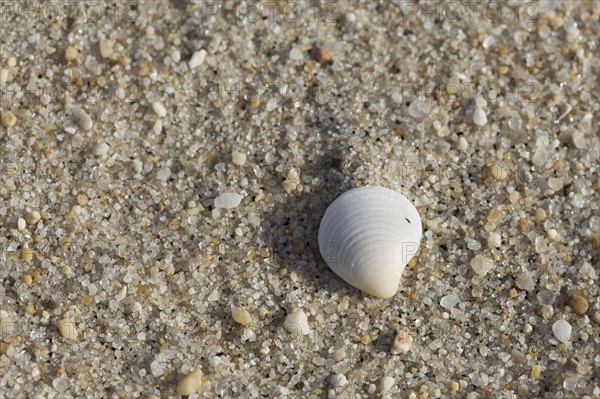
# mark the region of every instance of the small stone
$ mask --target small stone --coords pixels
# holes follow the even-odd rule
[[[90,130],[93,126],[93,122],[91,118],[83,109],[78,106],[70,106],[71,111],[73,115],[77,121],[79,127],[84,130]]]
[[[155,113],[160,117],[163,118],[166,116],[167,112],[167,111],[163,104],[159,102],[153,102],[152,104],[152,108]]]
[[[7,82],[8,80],[9,74],[9,70],[5,68],[1,68],[0,71],[0,84],[3,84]]]
[[[391,344],[390,351],[393,354],[407,353],[412,348],[413,338],[404,327],[396,335]]]
[[[89,200],[88,196],[84,193],[81,193],[77,195],[76,200],[77,198],[77,203],[81,206],[85,206],[88,204]]]
[[[547,232],[548,238],[553,241],[557,242],[560,241],[561,238],[557,231],[554,229],[548,229]]]
[[[516,284],[518,288],[522,290],[529,291],[533,290],[535,285],[534,281],[531,277],[528,272],[524,272],[520,274],[516,280]]]
[[[595,311],[592,316],[592,319],[595,323],[600,324],[600,311]]]
[[[207,54],[206,50],[202,49],[201,50],[194,52],[188,64],[188,65],[190,69],[194,69],[198,67],[204,63]]]
[[[457,381],[452,381],[450,385],[450,391],[453,392],[457,392],[459,388],[460,385],[459,384]]]
[[[289,55],[289,59],[293,61],[303,60],[303,52],[297,47],[295,46],[290,50]]]
[[[3,112],[1,117],[2,121],[2,125],[6,128],[10,128],[16,125],[17,119],[15,115],[11,112],[9,111],[7,112]]]
[[[482,108],[478,107],[477,107],[473,113],[473,121],[476,125],[480,126],[484,126],[487,122],[487,117],[485,112]]]
[[[537,379],[540,377],[541,373],[541,365],[537,365],[537,364],[533,366],[531,370],[530,377],[533,379]]]
[[[564,343],[568,342],[571,338],[572,328],[570,324],[566,320],[560,319],[555,322],[552,327],[553,332],[555,337],[560,341]]]
[[[508,177],[508,173],[506,169],[501,165],[497,163],[495,163],[489,166],[489,172],[492,177],[497,180],[504,180]]]
[[[33,211],[29,211],[25,212],[24,217],[25,221],[30,225],[34,225],[35,224],[41,219],[41,215],[39,211],[35,210]]]
[[[515,191],[513,191],[513,192],[509,194],[509,201],[514,204],[514,203],[518,202],[521,196],[519,192]]]
[[[21,256],[22,260],[26,262],[30,262],[33,258],[33,250],[27,247],[24,247],[21,252]]]
[[[383,395],[387,394],[389,391],[393,386],[395,382],[394,378],[390,376],[384,376],[380,381],[380,394]]]
[[[101,157],[107,154],[110,148],[108,144],[104,143],[97,143],[92,149],[92,154],[95,156]]]
[[[117,301],[121,301],[125,299],[127,292],[127,286],[123,285],[120,290],[115,297],[115,298]]]
[[[550,319],[554,314],[554,309],[552,305],[546,304],[547,305],[542,305],[541,310],[542,317],[545,319]]]
[[[246,326],[252,323],[252,318],[249,312],[243,308],[240,307],[232,306],[231,311],[233,319],[239,324]]]
[[[573,311],[575,313],[578,315],[582,315],[586,313],[589,307],[588,302],[585,297],[582,296],[577,294],[572,294],[569,298],[569,305]]]
[[[339,373],[339,374],[332,375],[330,378],[330,383],[335,387],[339,387],[343,386],[347,384],[347,379],[344,374]]]
[[[339,362],[345,358],[346,356],[346,354],[344,350],[340,349],[339,350],[335,350],[332,354],[332,357],[335,362]]]
[[[187,396],[191,395],[200,391],[202,384],[202,372],[200,368],[195,368],[181,379],[178,383],[176,388],[177,394]]]
[[[315,55],[317,61],[321,64],[325,65],[329,65],[333,64],[333,60],[331,54],[326,48],[322,47],[316,50]]]
[[[239,194],[230,192],[225,192],[216,197],[214,201],[214,208],[232,209],[237,207],[241,202],[243,196]]]
[[[26,227],[26,223],[25,219],[21,218],[19,218],[17,224],[18,230],[23,231]]]
[[[234,150],[233,152],[232,150],[232,162],[236,165],[241,166],[245,164],[246,160],[246,154]]]
[[[563,187],[563,183],[564,184],[562,179],[552,177],[548,179],[548,186],[555,192],[559,190]]]
[[[448,309],[452,309],[460,300],[458,296],[454,294],[450,294],[445,296],[441,298],[440,305],[445,308]]]
[[[488,246],[491,248],[495,248],[500,247],[501,243],[501,236],[499,233],[495,232],[491,232],[488,237]]]
[[[520,231],[524,231],[526,228],[528,224],[527,219],[523,218],[519,218],[518,223],[518,227]]]
[[[76,326],[74,322],[70,321],[68,315],[61,319],[57,322],[60,333],[63,337],[70,340],[76,340],[78,336],[78,331]]]
[[[24,274],[21,278],[21,282],[26,285],[28,286],[32,284],[33,280],[31,275],[27,274]]]
[[[112,45],[109,41],[105,40],[101,40],[99,44],[100,52],[102,57],[104,58],[108,58],[112,56],[113,54],[113,49]]]
[[[487,217],[487,219],[490,223],[494,223],[498,222],[501,218],[503,213],[496,208],[492,208],[489,213]]]
[[[156,178],[161,181],[166,182],[169,178],[171,174],[170,168],[168,166],[157,171]]]
[[[66,48],[64,56],[66,61],[72,61],[76,59],[78,55],[78,51],[75,47],[71,46],[70,46]]]
[[[310,333],[310,328],[308,322],[307,316],[301,309],[295,312],[287,315],[284,322],[284,328],[290,333],[294,335],[306,335]]]
[[[479,254],[471,260],[470,264],[474,272],[481,277],[485,276],[494,266],[493,261],[482,254]]]
[[[573,129],[573,131],[572,136],[574,145],[579,149],[585,149],[586,147],[586,142],[584,134],[579,130],[577,129]]]
[[[541,221],[545,220],[546,216],[546,211],[542,208],[537,208],[535,216],[537,221]]]

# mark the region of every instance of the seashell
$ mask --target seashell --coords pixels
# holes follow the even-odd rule
[[[397,292],[402,273],[406,265],[418,251],[422,233],[421,219],[414,205],[403,195],[393,190],[378,186],[368,186],[353,189],[341,195],[327,208],[320,225],[318,236],[320,253],[330,268],[344,280],[355,287],[376,297],[389,298]]]

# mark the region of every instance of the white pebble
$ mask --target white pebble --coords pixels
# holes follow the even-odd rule
[[[487,117],[485,112],[482,108],[478,107],[474,109],[473,117],[473,121],[476,125],[481,126],[485,125],[487,122]]]
[[[445,308],[448,309],[452,309],[460,300],[458,296],[454,294],[450,294],[441,298],[440,305]]]
[[[573,129],[572,138],[573,138],[573,142],[577,148],[581,149],[585,149],[586,145],[586,141],[583,132],[577,129]]]
[[[104,143],[99,143],[94,146],[92,150],[93,155],[98,156],[103,156],[107,154],[110,148],[108,144]]]
[[[555,322],[552,327],[553,332],[555,337],[560,341],[564,343],[568,342],[571,338],[572,328],[570,324],[566,320],[560,319]]]
[[[479,254],[471,260],[470,264],[475,273],[480,276],[484,276],[493,268],[494,264],[492,260],[488,258],[481,254]]]
[[[165,181],[170,177],[171,173],[170,169],[167,167],[168,168],[164,168],[158,171],[156,176],[158,180]]]
[[[207,52],[203,49],[200,50],[195,52],[192,56],[188,64],[190,69],[194,69],[203,64],[204,61],[207,54]]]
[[[384,376],[380,381],[380,393],[381,395],[385,395],[393,386],[395,381],[393,377],[388,376]]]
[[[293,47],[290,52],[289,55],[289,59],[297,61],[298,60],[302,60],[303,58],[303,54],[301,50],[296,47]]]
[[[232,209],[237,207],[240,203],[243,198],[243,196],[237,193],[225,192],[216,197],[214,201],[214,208]]]
[[[520,289],[527,291],[530,291],[534,289],[534,281],[529,274],[529,273],[525,272],[521,274],[520,274],[516,280],[516,286]]]
[[[492,248],[499,247],[501,244],[501,236],[499,233],[495,232],[491,232],[488,237],[488,246]]]
[[[308,322],[307,315],[301,310],[288,314],[284,322],[284,328],[292,334],[297,335],[306,335],[310,333],[310,328]]]
[[[79,127],[84,130],[89,130],[93,127],[93,122],[90,116],[81,108],[77,106],[71,106],[70,108],[73,115],[77,120],[78,124]]]
[[[21,231],[25,229],[26,225],[26,223],[24,219],[19,217],[17,225],[19,230]]]
[[[347,383],[347,379],[344,374],[339,373],[331,376],[330,379],[331,384],[336,387],[340,387],[346,385]]]
[[[167,111],[161,102],[155,102],[153,103],[152,104],[152,108],[155,113],[161,118],[166,116],[167,112]]]
[[[556,178],[552,177],[548,179],[548,186],[555,192],[559,190],[563,187],[563,180],[559,178]]]

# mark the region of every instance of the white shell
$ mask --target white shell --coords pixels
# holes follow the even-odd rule
[[[348,283],[376,297],[389,298],[397,292],[403,270],[412,257],[417,253],[422,234],[421,219],[414,205],[403,195],[393,190],[378,186],[369,186],[352,189],[340,196],[327,208],[320,225],[318,239],[321,255],[332,270]]]

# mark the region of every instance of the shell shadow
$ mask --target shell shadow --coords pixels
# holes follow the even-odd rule
[[[278,268],[286,268],[289,273],[295,272],[304,287],[310,287],[316,291],[326,288],[330,291],[334,291],[344,287],[352,288],[331,271],[321,256],[318,243],[318,230],[321,219],[326,209],[336,197],[351,188],[351,181],[340,171],[343,160],[343,154],[341,150],[336,149],[330,157],[322,156],[312,157],[301,169],[301,176],[305,174],[320,178],[317,184],[311,187],[311,193],[292,193],[286,196],[286,202],[276,204],[268,213],[263,215],[261,226],[261,238],[263,243],[272,250],[273,256]]]

